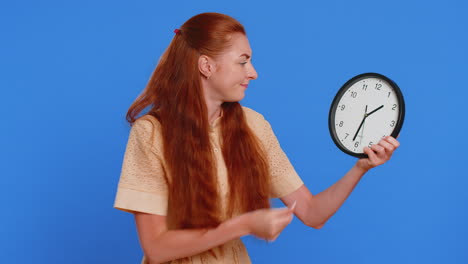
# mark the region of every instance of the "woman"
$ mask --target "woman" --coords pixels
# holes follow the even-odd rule
[[[317,195],[312,195],[297,174],[282,150],[268,122],[258,113],[239,104],[250,81],[258,77],[251,61],[252,53],[243,26],[230,16],[214,13],[204,13],[193,17],[176,30],[174,38],[158,64],[146,88],[129,109],[126,119],[133,125],[130,132],[114,207],[134,214],[140,242],[145,256],[142,263],[250,263],[249,256],[239,237],[249,234],[268,240],[275,240],[283,229],[289,224],[294,213],[306,226],[321,228],[342,204],[366,171],[387,161],[399,144],[394,138],[389,137],[364,150],[369,159],[360,159],[344,177],[328,189]],[[288,206],[282,209],[270,209],[269,199],[273,197],[279,198]],[[136,120],[137,115],[149,105],[149,112]]]

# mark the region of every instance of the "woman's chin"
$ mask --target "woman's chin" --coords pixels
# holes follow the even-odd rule
[[[243,91],[242,93],[235,96],[231,96],[231,97],[225,99],[224,102],[238,102],[245,98],[245,94]]]

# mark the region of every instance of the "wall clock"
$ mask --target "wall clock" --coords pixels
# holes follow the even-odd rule
[[[376,73],[365,73],[353,77],[342,86],[334,98],[329,111],[329,131],[334,142],[339,149],[348,154],[360,158],[364,158],[368,156],[363,152],[364,147],[370,146],[379,142],[381,138],[390,135],[396,138],[401,130],[403,124],[405,113],[405,105],[403,96],[401,91],[397,84],[386,76]]]

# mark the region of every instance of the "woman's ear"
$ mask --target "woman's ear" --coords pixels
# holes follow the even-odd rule
[[[199,58],[198,62],[198,66],[200,73],[208,79],[209,79],[213,71],[214,67],[213,67],[211,59],[207,56],[205,55],[201,55]]]

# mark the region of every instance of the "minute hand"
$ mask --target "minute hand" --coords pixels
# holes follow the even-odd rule
[[[357,136],[359,131],[364,123],[364,122],[367,117],[367,115],[365,115],[358,128],[353,138],[353,140],[354,142]]]
[[[366,117],[370,116],[370,115],[384,107],[384,105],[381,105],[381,106],[372,111],[367,114],[366,113]]]

